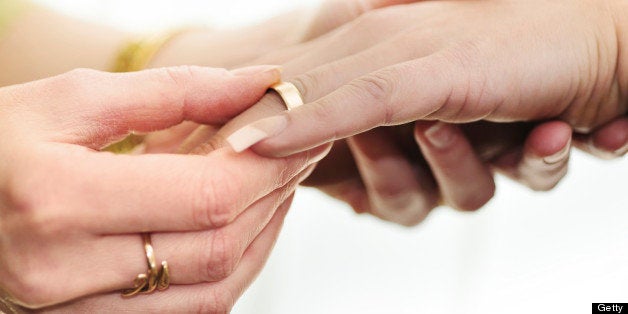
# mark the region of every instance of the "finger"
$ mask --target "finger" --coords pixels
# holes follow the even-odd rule
[[[262,142],[252,148],[255,152],[268,156],[279,156],[288,155],[297,151],[317,146],[315,143],[322,143],[356,134],[376,127],[375,112],[380,112],[385,102],[371,84],[366,91],[361,91],[359,86],[353,83],[343,85],[367,73],[407,59],[408,51],[390,51],[389,45],[378,45],[356,55],[348,57],[314,69],[305,74],[289,79],[300,91],[304,101],[309,103],[286,113],[263,119],[256,122],[251,121],[246,112],[237,125],[229,124],[219,133],[226,135],[226,141],[233,147],[245,149],[260,141],[260,136],[252,137],[246,131],[252,129],[260,131]],[[365,118],[355,122],[331,123],[331,119],[339,119],[340,112],[347,115],[351,110],[351,116],[361,115]],[[343,108],[330,103],[331,99],[338,100],[340,93],[352,100],[349,104],[347,100],[342,101],[352,108]],[[421,55],[430,53],[436,47],[426,45],[411,54]],[[381,99],[369,99],[370,106],[362,107],[358,102],[367,101],[360,98],[371,98],[377,96]],[[308,126],[300,129],[296,127],[297,123],[303,123],[307,120]],[[269,102],[281,105],[281,100],[271,98]],[[244,129],[241,121],[253,122]],[[257,119],[268,115],[268,113],[254,115]],[[311,123],[312,117],[316,117],[318,123]],[[393,40],[407,40],[404,38],[394,38]],[[286,135],[287,130],[295,134]],[[348,92],[348,86],[355,86]],[[361,130],[353,134],[352,130]],[[267,101],[268,96],[262,102]],[[276,110],[272,113],[277,114]]]
[[[574,139],[575,146],[584,151],[601,158],[610,159],[624,156],[628,151],[628,116],[622,116],[604,125],[589,135],[577,135]]]
[[[70,241],[62,248],[49,248],[40,251],[40,256],[47,256],[47,263],[38,266],[39,275],[28,278],[35,278],[38,282],[28,282],[29,289],[9,287],[15,299],[31,306],[57,304],[83,296],[132,288],[135,277],[147,271],[146,258],[141,237],[135,234],[94,237],[84,237],[77,241]],[[163,261],[167,261],[170,269],[170,282],[174,284],[192,284],[219,281],[229,276],[237,266],[243,253],[266,226],[274,214],[276,208],[286,201],[300,182],[307,177],[314,167],[309,168],[285,186],[275,191],[251,206],[231,224],[219,229],[196,232],[174,233],[154,233],[151,238],[158,266]],[[75,265],[71,270],[71,277],[54,265],[61,261],[64,265]],[[51,283],[64,281],[65,289],[55,289]],[[89,251],[89,254],[76,255],[68,254],[77,251]]]
[[[493,163],[495,167],[498,171],[515,180],[520,182],[534,190],[541,191],[546,191],[551,189],[557,185],[567,172],[571,145],[572,128],[564,122],[558,121],[552,121],[543,123],[535,127],[530,133],[525,141],[522,149],[518,149],[501,157]]]
[[[232,275],[220,282],[191,285],[172,285],[168,290],[148,295],[143,295],[130,299],[122,298],[118,292],[90,297],[70,303],[47,309],[43,313],[59,313],[97,311],[105,309],[115,312],[184,312],[207,313],[228,313],[245,288],[249,286],[263,267],[279,234],[284,219],[292,199],[288,199],[278,210],[268,225],[245,252],[239,265]]]
[[[200,126],[196,123],[187,121],[173,127],[163,130],[147,134],[140,145],[142,145],[141,152],[144,153],[150,153],[154,154],[159,153],[175,153],[183,141]]]
[[[514,89],[515,84],[506,83],[521,80],[514,71],[500,72],[496,66],[480,70],[481,57],[477,55],[466,55],[456,50],[461,48],[450,48],[428,56],[384,67],[351,81],[321,99],[295,109],[276,118],[283,127],[273,129],[267,138],[253,148],[259,154],[279,156],[308,148],[336,139],[348,137],[382,125],[394,125],[424,119],[460,122],[467,122],[487,119],[494,121],[531,120],[560,114],[566,104],[562,103],[552,108],[539,108],[533,105],[519,106],[506,97],[518,91]],[[304,121],[316,118],[317,123],[308,125]],[[360,115],[360,119],[351,119],[347,117]],[[491,71],[500,74],[484,76]],[[496,86],[487,92],[487,85]],[[368,67],[369,63],[361,62]]]
[[[415,128],[415,138],[425,158],[428,163],[437,182],[445,203],[457,209],[468,211],[478,209],[488,202],[494,196],[495,184],[490,169],[482,162],[463,133],[457,126],[441,122],[418,121]]]
[[[360,0],[356,1],[338,0],[325,1],[314,18],[304,36],[304,41],[318,37],[342,25],[355,19],[365,13],[369,11],[389,6],[397,5],[416,2],[420,2],[420,0]]]
[[[421,21],[433,16],[437,8],[412,10],[412,14],[407,14],[410,8],[395,7],[387,9],[374,10],[387,5],[392,5],[409,2],[396,0],[371,1],[365,0],[363,1],[331,1],[323,5],[321,14],[314,19],[313,26],[304,34],[306,38],[318,37],[310,41],[276,51],[259,58],[251,64],[284,64],[284,77],[291,77],[304,73],[318,66],[324,65],[365,50],[391,38],[391,34],[395,34],[402,30],[413,26],[421,28]],[[388,11],[389,15],[395,15],[393,19],[388,19],[384,22],[384,10]],[[435,39],[425,41],[424,47],[433,46]],[[339,26],[338,21],[348,22],[332,31],[333,26]],[[421,40],[417,35],[412,41]],[[396,14],[403,10],[405,14]],[[370,11],[374,14],[362,14]]]
[[[424,220],[430,210],[437,205],[438,195],[429,173],[421,172],[408,161],[406,157],[395,144],[385,129],[376,129],[347,139],[368,194],[372,214],[383,219],[408,226],[413,226]]]
[[[451,76],[449,71],[445,69],[445,64],[433,56],[429,56],[415,61],[402,63],[379,70],[352,81],[320,99],[273,118],[278,121],[276,125],[281,127],[269,128],[268,137],[253,147],[256,152],[265,155],[281,156],[367,131],[375,127],[400,124],[421,119],[438,110],[450,101],[451,86],[462,84],[458,76]],[[477,120],[490,113],[481,108],[476,108]],[[346,117],[360,115],[360,119],[350,119]],[[314,117],[318,123],[307,123]],[[259,126],[254,123],[251,127]]]
[[[131,131],[148,132],[167,128],[188,120],[206,124],[224,122],[255,103],[265,92],[267,87],[279,79],[279,69],[275,66],[259,66],[229,72],[223,69],[196,67],[180,67],[156,69],[127,73],[109,73],[90,70],[77,70],[52,78],[33,83],[41,95],[30,95],[33,86],[24,86],[22,92],[28,97],[42,97],[50,100],[34,111],[45,113],[45,121],[56,131],[46,135],[51,139],[64,142],[83,144],[93,148],[99,148],[126,135]],[[64,116],[63,122],[58,120],[58,116]]]
[[[177,153],[182,154],[188,154],[194,152],[196,148],[204,143],[208,143],[216,134],[219,130],[219,128],[213,126],[205,125],[199,127],[190,134],[181,144],[177,150]],[[213,147],[210,149],[207,148],[202,151],[206,154],[220,147]],[[203,154],[199,152],[196,154]]]
[[[37,210],[37,221],[55,220],[60,223],[81,221],[81,225],[88,233],[130,233],[150,231],[181,231],[202,230],[220,227],[229,223],[246,208],[259,199],[290,181],[307,167],[321,159],[327,152],[328,148],[317,149],[280,159],[263,158],[251,152],[237,155],[228,149],[217,151],[208,156],[186,155],[149,155],[129,156],[98,153],[89,155],[78,162],[73,158],[67,158],[68,152],[65,147],[61,153],[45,155],[48,162],[30,166],[29,174],[25,176],[34,182],[26,182],[17,193]],[[48,170],[51,160],[55,160],[57,167]],[[49,177],[74,179],[51,181]],[[33,189],[38,190],[37,194],[32,193]],[[77,192],[83,197],[76,197]]]
[[[399,16],[398,11],[408,11],[401,7],[393,7],[386,15],[374,14],[364,17],[363,22],[357,21],[338,30],[329,38],[319,38],[320,42],[297,53],[298,58],[284,64],[284,77],[288,77],[297,86],[306,102],[314,101],[358,77],[386,66],[412,58],[428,55],[448,44],[451,39],[437,36],[430,28],[413,32],[413,36],[395,36],[391,38],[390,34],[409,25],[416,25],[416,19],[429,18],[433,12],[444,8],[426,5],[409,14]],[[218,134],[220,138],[236,141],[231,135],[249,123],[280,113],[285,110],[285,106],[279,97],[270,92],[254,106],[226,125]],[[391,46],[406,47],[409,40],[423,43],[412,49],[390,49]],[[361,38],[356,41],[355,34],[369,34],[369,39]],[[385,18],[396,23],[386,23],[383,28],[380,22]],[[260,153],[274,156],[274,154],[257,150]],[[256,142],[248,142],[248,147]],[[409,20],[413,23],[403,23]],[[278,124],[283,124],[279,119]]]
[[[358,178],[351,179],[348,179],[341,182],[320,186],[317,188],[330,196],[348,204],[355,212],[359,214],[372,212],[372,209],[368,194],[362,180]]]

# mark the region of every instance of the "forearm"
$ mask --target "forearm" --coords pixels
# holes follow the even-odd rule
[[[0,86],[26,82],[62,73],[75,68],[89,68],[106,71],[112,69],[113,62],[120,50],[131,40],[136,39],[134,35],[109,27],[73,18],[38,7],[34,7],[14,20],[0,37],[0,82]],[[202,29],[185,31],[174,37],[161,49],[147,67],[157,67],[187,64],[231,68],[250,62],[271,50],[298,42],[300,38],[301,24],[308,21],[304,18],[310,13],[302,11],[282,15],[256,25],[230,30],[212,30]]]
[[[108,70],[114,58],[122,43],[129,38],[128,34],[110,28],[61,15],[38,7],[34,7],[23,13],[8,26],[0,37],[0,86],[26,82],[65,72],[75,68],[82,67],[103,70]]]

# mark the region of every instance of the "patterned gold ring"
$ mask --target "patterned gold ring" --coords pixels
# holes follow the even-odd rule
[[[170,284],[170,274],[168,265],[166,261],[162,261],[160,269],[157,269],[155,253],[152,245],[151,238],[149,233],[143,233],[142,235],[147,262],[148,269],[146,273],[140,274],[135,278],[133,288],[125,289],[122,293],[122,297],[132,297],[140,294],[150,294],[156,290],[161,291],[166,290]]]

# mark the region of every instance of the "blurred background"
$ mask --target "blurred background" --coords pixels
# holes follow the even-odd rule
[[[281,236],[265,269],[232,312],[242,314],[351,313],[590,313],[591,302],[628,302],[628,160],[601,161],[574,151],[570,172],[561,184],[551,193],[534,193],[499,177],[497,195],[489,205],[477,213],[467,214],[443,208],[438,209],[420,226],[408,229],[354,214],[351,209],[313,190],[299,190]],[[66,13],[132,31],[149,33],[178,26],[203,24],[219,28],[233,28],[263,20],[299,6],[317,7],[318,0],[268,0],[264,1],[244,0],[217,1],[197,0],[39,0],[38,2]]]

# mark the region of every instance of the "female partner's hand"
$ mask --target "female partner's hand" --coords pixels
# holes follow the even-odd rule
[[[227,311],[260,270],[276,238],[295,186],[308,175],[314,163],[325,154],[325,150],[311,151],[280,159],[267,159],[253,153],[235,154],[229,149],[216,150],[206,156],[157,154],[147,155],[116,155],[98,150],[132,132],[147,132],[169,127],[186,120],[207,124],[223,123],[256,102],[280,76],[276,67],[261,66],[233,71],[195,67],[166,68],[125,74],[113,74],[87,70],[78,70],[47,79],[0,89],[0,175],[0,289],[4,297],[29,308],[58,305],[41,310],[63,312],[105,308],[112,311]],[[140,232],[151,232],[158,261],[166,260],[170,264],[172,284],[168,291],[129,299],[120,297],[120,290],[131,287],[136,275],[147,271]]]
[[[306,97],[315,101],[289,113],[261,122],[269,137],[254,147],[255,151],[269,155],[284,155],[372,129],[377,126],[396,125],[418,120],[439,120],[453,122],[469,122],[481,119],[500,122],[537,120],[557,117],[569,123],[576,131],[587,133],[614,119],[625,115],[628,107],[625,96],[628,91],[628,71],[622,47],[628,44],[622,34],[628,27],[622,13],[628,9],[623,1],[453,1],[449,2],[431,1],[373,11],[338,32],[336,39],[326,50],[343,51],[342,56],[326,56],[331,62],[292,79]],[[246,148],[251,143],[239,142],[238,149]],[[315,116],[318,123],[308,123]],[[312,51],[312,57],[320,52]]]
[[[395,17],[403,17],[408,8],[425,5],[426,17],[437,7],[441,16],[448,10],[465,13],[459,6],[472,6],[477,4],[443,3],[417,4],[412,6],[392,8],[372,12],[354,22],[300,47],[292,48],[292,55],[299,57],[287,63],[282,59],[285,53],[279,52],[264,59],[285,63],[285,77],[295,77],[295,83],[301,88],[307,101],[314,101],[341,85],[344,74],[363,70],[373,66],[373,62],[385,62],[390,55],[386,53],[388,48],[400,48],[390,51],[392,55],[412,52],[412,43],[421,46],[430,46],[432,41],[419,42],[407,40],[410,36],[397,36],[396,40],[389,40],[390,29],[405,22]],[[439,124],[441,130],[446,130],[452,135],[450,144],[461,142],[465,145],[449,145],[453,149],[436,150],[433,145],[426,145],[425,122],[416,129],[416,138],[427,159],[434,161],[430,164],[444,199],[448,204],[458,208],[471,209],[480,206],[492,196],[493,182],[487,167],[478,161],[478,157],[487,156],[486,152],[479,152],[479,156],[474,156],[478,146],[471,147],[464,140],[464,135],[453,125]],[[482,148],[492,150],[493,164],[497,169],[537,190],[545,190],[554,186],[566,171],[571,135],[570,126],[559,121],[539,124],[525,141],[519,137],[518,147],[501,158],[494,154],[495,150],[484,144]],[[432,193],[434,180],[422,180],[427,183],[427,189],[415,183],[407,185],[397,176],[385,176],[391,173],[386,167],[380,168],[380,176],[355,175],[355,162],[345,159],[338,163],[350,170],[341,173],[349,174],[343,177],[331,172],[337,181],[325,179],[325,171],[319,171],[325,164],[334,165],[326,159],[313,175],[327,180],[324,185],[319,185],[323,190],[352,204],[355,209],[368,208],[371,196],[379,194],[400,195],[388,203],[400,204],[399,199],[409,199],[404,191],[415,189],[419,197],[406,208],[415,208],[410,219],[402,217],[389,218],[397,214],[394,209],[384,218],[410,225],[420,220],[423,213],[435,206],[439,193]],[[591,138],[609,138],[609,130],[616,131],[609,141],[589,141],[599,148],[621,155],[625,151],[627,130],[625,117],[620,117],[592,133]],[[277,107],[276,100],[268,98],[260,104],[253,108],[226,129],[218,138],[224,138],[247,122],[271,115],[273,106]],[[318,129],[321,125],[331,132],[340,125],[312,119],[303,115],[306,125],[305,130]],[[418,181],[407,162],[401,162],[393,168],[405,172],[407,181]],[[353,122],[349,117],[361,119],[363,115],[343,112],[345,124]],[[287,136],[307,141],[307,137],[298,130]],[[361,155],[358,144],[353,146],[347,157]],[[334,154],[338,146],[347,147],[338,141],[331,156],[347,156],[347,150],[339,149],[346,153]],[[381,156],[400,155],[395,147]],[[347,64],[353,64],[356,68],[344,73]],[[373,178],[388,179],[368,184]],[[349,140],[359,142],[362,135]],[[382,187],[365,189],[365,185]],[[442,16],[431,20],[445,21]],[[490,9],[493,4],[488,3],[484,9]],[[375,147],[366,141],[366,148]],[[382,106],[374,105],[369,108],[377,109]],[[418,23],[415,19],[406,24]],[[435,38],[440,33],[434,30]],[[504,130],[500,125],[496,131]],[[472,132],[471,136],[482,133]],[[361,95],[351,95],[354,99]],[[374,136],[366,136],[371,141]],[[417,99],[424,96],[416,94]],[[579,144],[580,135],[575,142]],[[370,53],[361,53],[365,49]],[[279,119],[280,126],[284,123]],[[269,122],[263,122],[267,127]],[[463,30],[460,35],[466,34]],[[375,130],[371,133],[380,133]]]

